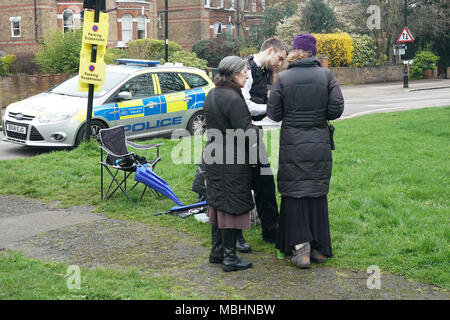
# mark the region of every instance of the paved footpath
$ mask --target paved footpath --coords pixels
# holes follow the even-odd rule
[[[148,270],[153,277],[167,275],[176,280],[176,285],[181,286],[205,299],[233,299],[237,297],[248,299],[443,299],[448,300],[450,296],[448,291],[433,286],[412,281],[399,276],[381,273],[381,290],[371,290],[367,288],[368,273],[349,269],[336,270],[325,266],[315,266],[308,270],[300,270],[292,266],[288,260],[277,260],[273,255],[257,252],[245,256],[253,262],[254,267],[248,270],[231,273],[222,272],[220,266],[208,263],[209,249],[201,244],[201,240],[166,227],[111,219],[102,214],[92,212],[93,207],[76,207],[61,209],[51,205],[45,205],[37,200],[14,196],[0,196],[0,247],[22,252],[25,256],[46,261],[54,260],[90,268],[99,266],[108,267],[137,267],[144,270]],[[229,287],[235,288],[231,294]]]

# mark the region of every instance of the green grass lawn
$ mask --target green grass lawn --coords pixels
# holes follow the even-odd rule
[[[366,270],[369,265],[378,265],[383,272],[393,273],[448,289],[450,285],[449,250],[449,175],[450,107],[444,107],[364,116],[335,122],[335,137],[336,149],[333,153],[334,163],[329,198],[330,225],[334,258],[330,260],[327,266]],[[182,219],[175,216],[153,216],[152,213],[168,210],[176,204],[165,198],[146,197],[141,204],[130,204],[124,195],[118,193],[109,201],[100,201],[100,183],[99,148],[92,142],[72,151],[58,151],[27,159],[0,161],[0,193],[21,195],[41,199],[46,202],[59,201],[61,206],[82,205],[95,205],[98,210],[113,218],[142,221],[146,223],[169,226],[202,239],[205,246],[209,246],[209,225],[196,222],[193,218]],[[190,190],[196,168],[195,164],[172,164],[171,154],[174,147],[179,147],[180,141],[158,139],[151,142],[162,142],[162,160],[154,170],[169,183],[176,194],[186,204],[196,202],[197,195]],[[275,252],[273,246],[261,241],[259,226],[246,232],[246,237],[255,251]],[[5,271],[5,265],[15,265],[9,258],[3,258],[0,254],[0,278]],[[124,273],[126,284],[132,283],[130,276]],[[277,157],[274,151],[272,165],[276,168]],[[51,268],[46,264],[38,264],[38,268]],[[134,192],[133,198],[138,200],[140,192]],[[269,135],[279,136],[279,131],[273,131]],[[105,276],[99,271],[99,282]],[[273,143],[268,137],[268,150]],[[17,278],[26,281],[26,276],[21,276]],[[144,151],[137,154],[148,156]],[[193,138],[184,138],[186,143]],[[105,285],[105,294],[110,290]],[[196,152],[194,160],[200,155]],[[38,272],[30,267],[31,272]],[[35,262],[25,262],[31,265]]]

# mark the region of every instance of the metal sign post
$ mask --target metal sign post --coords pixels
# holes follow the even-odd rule
[[[91,124],[93,104],[94,92],[94,84],[89,84],[88,99],[87,109],[86,122],[85,136],[85,140],[88,141],[90,140],[91,132]],[[99,22],[100,4],[100,0],[96,0],[95,3],[94,22]],[[97,45],[94,44],[92,45],[91,62],[95,63],[97,58]]]
[[[84,15],[82,47],[80,54],[79,82],[78,91],[88,91],[88,98],[85,129],[85,140],[90,141],[94,93],[100,89],[104,82],[105,74],[105,64],[103,60],[106,49],[108,34],[108,14],[104,13],[100,13],[100,10],[105,10],[105,0],[84,0],[84,8],[94,9],[94,12],[86,10]]]

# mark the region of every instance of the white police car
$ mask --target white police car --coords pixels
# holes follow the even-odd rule
[[[128,138],[138,138],[169,134],[176,129],[187,129],[192,134],[203,134],[206,124],[202,109],[207,93],[214,85],[204,70],[184,66],[177,64],[166,64],[162,66],[156,62],[144,60],[117,59],[118,65],[107,65],[106,70],[105,81],[100,91],[94,94],[92,121],[92,137],[97,136],[100,129],[124,124]],[[10,142],[31,146],[62,147],[69,147],[78,145],[84,137],[87,107],[87,92],[78,92],[78,76],[75,76],[47,91],[10,105],[6,108],[3,123],[4,140]]]

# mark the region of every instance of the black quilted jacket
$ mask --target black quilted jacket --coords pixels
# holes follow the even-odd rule
[[[231,88],[217,87],[208,93],[203,109],[206,119],[208,140],[203,153],[203,165],[206,175],[206,180],[207,202],[217,210],[223,211],[227,213],[237,215],[249,212],[254,206],[251,191],[251,176],[252,172],[248,154],[251,147],[248,143],[245,143],[245,150],[243,154],[243,158],[239,157],[240,163],[238,163],[238,152],[230,153],[229,150],[237,150],[237,139],[227,139],[225,134],[227,129],[238,129],[254,131],[258,135],[258,127],[251,124],[251,116],[245,101],[241,95]],[[222,159],[222,164],[217,162],[211,164],[206,158],[208,154],[214,154],[217,159]],[[211,136],[212,129],[222,133],[222,139],[216,139]],[[226,164],[226,160],[231,157],[233,164]],[[216,106],[211,102],[214,95]],[[222,152],[222,156],[218,155]]]
[[[286,71],[280,73],[270,93],[267,110],[268,117],[276,121],[282,121],[280,141],[278,179],[278,190],[284,196],[296,198],[310,197],[314,198],[328,195],[332,166],[332,159],[329,130],[326,121],[339,118],[344,111],[344,99],[334,76],[330,70],[322,68],[317,60],[312,57],[292,62]]]

